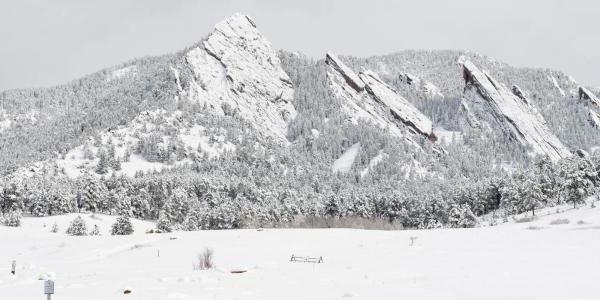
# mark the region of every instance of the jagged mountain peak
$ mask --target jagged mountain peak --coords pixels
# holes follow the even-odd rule
[[[218,114],[237,114],[249,122],[266,135],[286,142],[287,123],[296,116],[296,111],[292,103],[294,90],[291,82],[288,76],[283,70],[277,53],[271,44],[258,30],[254,21],[250,17],[237,13],[232,16],[218,23],[213,31],[201,45],[188,51],[185,55],[187,65],[192,70],[194,77],[189,84],[190,88],[183,93],[191,100],[205,104]]]

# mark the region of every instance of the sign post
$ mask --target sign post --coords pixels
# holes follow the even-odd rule
[[[51,300],[51,295],[54,294],[54,282],[51,280],[47,280],[45,281],[44,282],[44,294],[48,295],[47,296],[47,300]]]
[[[14,260],[12,261],[11,274],[14,275],[15,275],[16,271],[16,260]]]

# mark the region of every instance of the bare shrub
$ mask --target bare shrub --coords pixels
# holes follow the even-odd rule
[[[292,222],[279,224],[277,227],[297,228],[347,228],[373,230],[400,230],[404,229],[403,225],[398,222],[391,222],[385,219],[375,218],[347,217],[333,217],[311,216],[297,216]]]
[[[202,253],[198,255],[198,261],[196,267],[199,270],[206,270],[214,268],[213,256],[214,252],[213,250],[209,248],[205,248],[203,252]]]
[[[525,223],[534,221],[536,218],[533,216],[524,216],[526,217],[516,218],[515,216],[514,221],[517,223]]]
[[[570,222],[570,220],[565,218],[566,219],[556,219],[551,221],[550,224],[551,225],[558,225],[569,224]]]
[[[587,224],[585,221],[581,220],[580,220],[576,223],[579,225],[583,225]]]
[[[538,226],[529,226],[525,229],[532,230],[539,230],[544,229],[544,227]]]
[[[59,228],[56,222],[54,222],[50,231],[53,233],[57,233],[59,230]]]
[[[411,236],[410,239],[410,246],[412,247],[417,239],[419,237],[413,236]]]

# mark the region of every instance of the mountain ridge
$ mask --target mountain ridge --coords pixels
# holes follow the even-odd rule
[[[579,85],[564,73],[547,69],[533,68],[514,68],[503,62],[497,61],[486,56],[469,51],[443,50],[405,50],[386,55],[361,58],[347,57],[346,59],[350,65],[356,66],[362,63],[361,69],[366,70],[370,67],[383,75],[379,80],[385,85],[397,90],[401,96],[406,98],[420,110],[419,105],[430,100],[422,95],[428,92],[416,87],[410,90],[407,83],[408,76],[406,71],[413,71],[418,77],[411,78],[410,81],[417,80],[429,89],[438,90],[440,95],[446,95],[442,98],[455,97],[463,97],[456,92],[461,85],[456,83],[461,80],[459,76],[446,76],[450,81],[451,85],[430,78],[427,74],[431,67],[424,67],[420,72],[414,72],[413,66],[418,62],[422,55],[428,54],[434,57],[441,56],[437,59],[444,62],[447,66],[458,66],[462,60],[466,59],[465,54],[488,62],[487,66],[498,67],[502,70],[511,70],[506,74],[502,73],[501,78],[510,78],[510,74],[519,74],[519,72],[541,74],[534,76],[541,77],[546,75],[548,80],[537,89],[533,89],[536,85],[526,84],[523,93],[532,94],[533,101],[537,101],[548,95],[556,96],[566,89],[572,95],[576,94],[575,89],[579,89]],[[168,80],[162,82],[167,84],[168,88],[162,89],[158,92],[170,91],[168,97],[161,97],[159,102],[153,107],[160,108],[166,104],[171,107],[178,106],[177,102],[183,97],[192,98],[197,98],[210,106],[221,115],[225,114],[224,107],[209,98],[230,99],[236,98],[230,95],[222,94],[210,95],[210,92],[220,88],[210,88],[210,84],[217,84],[213,79],[204,80],[202,76],[209,78],[217,78],[220,71],[216,71],[212,75],[202,74],[214,66],[206,63],[207,59],[215,58],[223,68],[224,72],[229,72],[226,65],[218,59],[219,53],[223,51],[222,43],[228,43],[237,29],[244,28],[246,21],[249,28],[256,29],[256,23],[249,17],[238,13],[216,25],[215,30],[201,41],[175,54],[150,58],[154,61],[162,59],[169,64],[168,69],[162,72],[171,73],[167,76]],[[296,112],[291,104],[294,97],[294,88],[286,73],[282,70],[275,70],[273,78],[278,77],[281,82],[281,87],[289,86],[280,92],[271,95],[272,100],[282,99],[283,106],[268,113],[270,108],[266,107],[264,112],[254,111],[254,108],[248,108],[240,115],[246,115],[246,120],[255,120],[268,116],[262,121],[258,121],[261,125],[253,125],[261,128],[260,130],[267,133],[273,130],[277,132],[273,136],[280,140],[287,140],[289,136],[289,130],[285,129],[287,122],[295,117]],[[106,77],[105,85],[110,86],[112,82],[127,81],[128,79],[137,80],[145,71],[140,71],[136,63],[145,59],[138,59],[99,71],[81,79],[75,80],[70,84],[61,85],[55,88],[67,88],[75,84],[81,84],[82,80],[97,77]],[[9,101],[3,102],[3,131],[7,131],[12,125],[14,120],[21,119],[22,113],[11,115],[4,107]],[[5,91],[0,93],[3,100],[11,100],[10,93],[17,94],[21,92],[34,94],[34,99],[36,93],[43,93],[44,89],[17,89],[19,90]],[[217,85],[235,84],[228,91],[232,91],[234,95],[245,88],[245,82],[233,83],[231,75],[222,75],[226,80]],[[405,60],[404,64],[393,64],[385,61],[397,59],[398,55],[404,57],[410,54],[416,55],[417,60],[413,61]],[[432,135],[434,127],[439,128],[443,131],[456,132],[453,128],[443,128],[449,126],[435,122],[431,129],[417,130]],[[230,114],[237,114],[235,106],[244,110],[247,104],[240,105],[240,100],[228,100],[223,103],[234,105],[233,112],[226,112]],[[275,50],[265,50],[258,46],[262,50],[251,50],[255,53],[259,53],[271,51],[271,55],[267,60],[270,65],[272,60],[279,60],[274,56]],[[264,90],[259,86],[257,93],[263,95],[271,93],[268,89]],[[304,56],[301,54],[288,54],[280,49],[277,56],[293,55]],[[311,60],[318,64],[323,61],[327,64],[328,53],[324,59]],[[214,47],[221,47],[208,51],[204,50],[208,44]],[[266,83],[270,75],[256,81]],[[257,31],[257,37],[251,39],[262,39],[262,35]],[[34,109],[26,112],[34,115],[38,112]],[[221,35],[226,31],[235,27],[229,34]],[[168,103],[170,96],[174,99],[173,103]],[[270,43],[265,39],[264,44],[270,47]],[[258,72],[252,71],[250,76],[255,76]],[[244,33],[240,36],[248,34],[246,29],[242,29]],[[500,71],[492,69],[492,73],[499,73]],[[105,130],[113,125],[107,127],[95,129]],[[127,120],[120,120],[121,124],[128,122]],[[200,64],[195,70],[193,64]],[[189,70],[184,64],[192,66]],[[355,80],[361,80],[357,74]],[[255,99],[254,95],[247,99]],[[71,148],[69,148],[57,152],[63,152]],[[205,51],[206,55],[202,54],[197,54]],[[257,103],[248,106],[255,107]],[[241,70],[249,66],[238,68]],[[136,117],[136,113],[129,118]],[[88,132],[83,128],[81,132]],[[542,106],[542,115],[545,111]],[[221,39],[215,39],[218,35]],[[454,71],[454,67],[448,69]],[[148,100],[142,100],[143,104]],[[589,94],[593,93],[586,89]],[[404,71],[393,71],[403,69]],[[245,37],[239,40],[244,41]],[[276,84],[275,89],[279,88]]]

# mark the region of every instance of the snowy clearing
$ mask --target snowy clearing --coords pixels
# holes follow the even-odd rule
[[[355,143],[349,148],[333,163],[332,168],[333,173],[341,172],[339,173],[345,173],[350,171],[352,166],[361,147],[360,143]]]
[[[55,278],[55,299],[348,299],[598,299],[596,274],[600,271],[600,209],[586,207],[557,214],[551,209],[544,211],[553,213],[528,223],[510,223],[493,227],[420,231],[373,231],[346,229],[283,229],[177,232],[166,234],[144,234],[144,230],[154,225],[148,222],[133,220],[136,231],[133,236],[111,236],[106,233],[115,217],[99,215],[100,221],[84,214],[88,227],[95,223],[100,225],[103,236],[68,237],[63,231],[76,214],[41,218],[24,218],[22,228],[0,227],[2,239],[0,277],[0,289],[3,299],[42,299],[43,278]],[[216,269],[205,271],[194,270],[193,264],[206,246],[214,249]],[[299,256],[323,256],[324,264],[289,262],[292,254]],[[17,262],[17,275],[10,275],[10,263],[14,258]],[[550,225],[556,219],[568,219],[570,224]],[[59,233],[48,232],[55,221],[60,227]],[[231,270],[246,270],[245,274],[232,274]],[[125,289],[131,290],[132,294],[122,294]],[[411,237],[416,237],[411,247]]]

